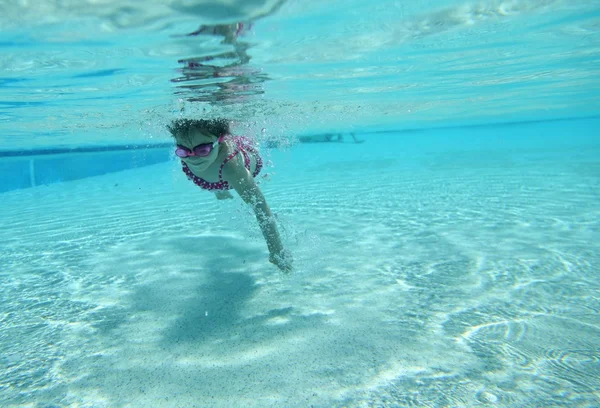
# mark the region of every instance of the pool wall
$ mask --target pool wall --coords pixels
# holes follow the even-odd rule
[[[70,149],[49,149],[19,154],[15,152],[0,152],[0,193],[12,190],[85,178],[154,164],[170,160],[172,148],[158,144],[157,146],[133,148],[127,147],[102,147]]]

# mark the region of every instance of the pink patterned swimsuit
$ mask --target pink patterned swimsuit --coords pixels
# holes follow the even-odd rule
[[[223,180],[222,173],[224,166],[240,152],[242,153],[244,159],[244,163],[247,170],[251,172],[251,160],[249,154],[250,153],[254,155],[256,159],[256,166],[255,171],[251,174],[255,178],[260,172],[263,166],[262,160],[257,150],[253,145],[251,140],[242,136],[233,136],[225,139],[233,142],[235,146],[235,150],[224,160],[219,169],[219,181],[215,182],[209,182],[195,175],[189,168],[186,163],[182,161],[182,170],[193,183],[202,188],[210,191],[219,190],[228,190],[232,188],[227,181]]]

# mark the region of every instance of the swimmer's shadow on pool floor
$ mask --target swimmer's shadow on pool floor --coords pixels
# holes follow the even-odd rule
[[[317,322],[320,316],[301,316],[295,313],[293,307],[286,306],[260,311],[251,317],[246,317],[243,313],[259,287],[251,273],[243,272],[247,265],[259,265],[264,253],[248,247],[247,243],[215,236],[172,240],[168,243],[174,252],[192,256],[202,248],[218,248],[218,250],[205,253],[198,257],[197,267],[190,267],[190,262],[185,263],[185,277],[174,283],[172,277],[160,275],[150,283],[136,287],[130,298],[132,312],[142,311],[155,312],[158,317],[167,319],[169,312],[178,315],[174,320],[169,319],[168,327],[164,329],[161,341],[167,345],[215,340],[250,339],[254,337],[263,339],[272,335],[277,336],[277,331],[309,327]],[[277,270],[265,262],[266,274],[278,274]],[[279,325],[267,324],[275,320],[288,322],[284,328]]]

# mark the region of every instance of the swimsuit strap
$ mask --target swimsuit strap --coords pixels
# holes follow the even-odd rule
[[[226,164],[237,155],[240,150],[243,152],[243,149],[240,149],[239,145],[235,139],[233,139],[233,140],[238,148],[237,150],[236,150],[227,157],[221,164],[219,170],[219,182],[223,182],[222,175],[223,169]]]
[[[251,161],[249,156],[246,150],[247,147],[243,144],[244,140],[240,136],[236,141],[239,151],[241,151],[244,160],[244,164],[247,170],[251,170]]]
[[[251,168],[251,163],[250,158],[248,152],[252,153],[255,157],[256,161],[256,166],[255,170],[252,174],[253,177],[256,177],[260,172],[263,166],[263,162],[261,157],[252,140],[246,137],[242,136],[238,136],[236,139],[236,143],[242,152],[244,156],[245,162],[245,166],[250,172]]]
[[[223,162],[220,166],[219,171],[219,181],[222,181],[222,172],[225,165],[231,160],[239,153],[241,152],[244,160],[244,165],[249,171],[251,167],[251,161],[249,156],[246,150],[250,147],[246,138],[238,136],[235,136],[231,138],[237,149],[228,156]]]

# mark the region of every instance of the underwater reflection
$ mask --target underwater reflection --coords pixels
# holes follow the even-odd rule
[[[213,54],[177,60],[183,66],[178,70],[182,75],[171,80],[178,85],[175,95],[190,102],[206,102],[224,105],[248,101],[251,96],[265,93],[261,84],[269,78],[261,69],[247,66],[251,58],[248,52],[251,46],[249,42],[243,40],[242,37],[248,35],[253,26],[253,22],[241,22],[233,24],[203,25],[193,32],[186,35],[190,37],[197,37],[199,41],[207,40],[207,45],[212,37],[221,37],[220,45],[228,46],[229,50]]]

